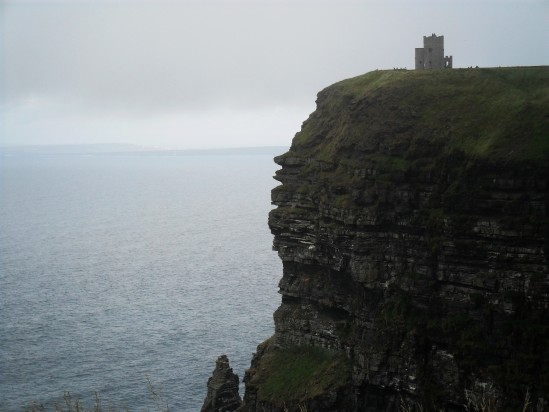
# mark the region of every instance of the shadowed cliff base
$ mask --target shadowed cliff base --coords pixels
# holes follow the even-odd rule
[[[272,201],[277,207],[268,216],[275,247],[284,265],[280,285],[282,302],[275,314],[275,335],[259,347],[245,376],[246,390],[242,411],[310,411],[475,410],[474,398],[492,406],[492,410],[548,410],[549,394],[549,298],[547,184],[549,173],[549,67],[519,67],[422,72],[400,71],[377,71],[332,85],[319,93],[316,108],[295,136],[289,152],[274,159],[282,167],[274,177],[282,183],[272,191]]]

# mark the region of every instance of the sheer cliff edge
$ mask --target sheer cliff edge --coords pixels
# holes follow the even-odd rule
[[[519,410],[526,405],[533,410],[549,410],[549,223],[548,212],[549,144],[549,66],[438,71],[376,71],[331,85],[318,94],[317,107],[296,135],[288,152],[274,159],[281,167],[274,177],[282,184],[271,191],[274,208],[269,215],[269,225],[274,237],[274,247],[283,262],[283,276],[279,284],[283,302],[275,313],[275,335],[260,345],[245,376],[244,411],[321,411],[476,410],[483,401],[499,410]]]

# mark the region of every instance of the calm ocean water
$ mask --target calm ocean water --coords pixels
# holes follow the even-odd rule
[[[281,262],[271,249],[272,237],[267,226],[271,190],[277,183],[271,178],[277,168],[271,158],[277,154],[236,154],[168,156],[156,155],[63,155],[2,157],[0,163],[0,411],[21,411],[32,399],[48,404],[61,399],[65,390],[91,404],[95,391],[99,392],[105,406],[129,407],[132,411],[155,410],[147,386],[147,376],[162,392],[172,411],[199,411],[206,393],[206,384],[219,354],[226,353],[234,370],[242,378],[257,344],[273,334],[272,314],[280,302],[276,287],[281,274]]]

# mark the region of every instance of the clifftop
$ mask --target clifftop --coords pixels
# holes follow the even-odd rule
[[[275,247],[283,263],[283,276],[280,282],[281,304],[275,315],[275,335],[260,346],[245,377],[244,410],[390,411],[400,409],[480,410],[475,401],[491,402],[500,410],[519,410],[529,395],[530,407],[547,408],[549,399],[549,221],[547,216],[549,163],[549,69],[545,67],[477,69],[420,72],[398,71],[377,71],[332,85],[319,93],[316,110],[304,123],[287,153],[274,159],[282,167],[274,177],[282,183],[272,191],[272,201],[277,207],[268,216]]]
[[[373,160],[383,163],[383,156],[392,158],[388,166],[416,166],[407,162],[430,157],[433,152],[443,155],[453,150],[459,150],[470,156],[483,158],[531,161],[545,159],[549,152],[549,143],[546,138],[549,122],[547,111],[549,104],[549,67],[523,67],[519,68],[465,69],[430,71],[377,71],[339,82],[318,93],[317,109],[303,125],[302,130],[294,137],[292,149],[325,160],[330,160],[337,156],[342,162],[364,154],[375,155]],[[425,154],[426,146],[433,151]]]

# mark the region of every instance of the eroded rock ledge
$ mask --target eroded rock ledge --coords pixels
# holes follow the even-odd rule
[[[275,335],[260,346],[245,377],[244,411],[392,411],[402,407],[458,411],[478,395],[497,403],[499,410],[521,410],[527,392],[532,404],[546,409],[549,398],[549,273],[548,269],[549,71],[547,67],[429,72],[374,72],[330,86],[318,95],[317,108],[294,138],[289,152],[274,159],[282,167],[274,177],[282,183],[272,191],[272,202],[278,207],[269,214],[269,225],[274,236],[274,246],[283,262],[283,276],[279,286],[283,301],[274,315]]]

